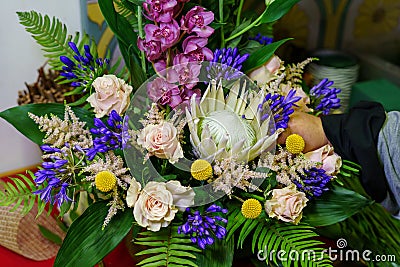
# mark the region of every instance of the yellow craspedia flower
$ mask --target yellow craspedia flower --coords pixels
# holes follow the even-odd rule
[[[95,177],[95,184],[97,189],[103,192],[107,192],[111,190],[115,187],[117,180],[115,176],[112,172],[108,171],[100,171]]]
[[[202,181],[202,180],[206,180],[212,177],[213,171],[211,164],[207,161],[202,159],[198,159],[193,162],[191,166],[191,173],[194,179]]]
[[[252,198],[253,199],[248,199],[242,204],[241,211],[244,217],[248,219],[254,219],[258,217],[261,213],[262,209],[262,207],[261,203],[257,200]]]
[[[305,141],[304,140],[300,135],[296,134],[292,134],[288,136],[286,140],[286,147],[289,152],[293,154],[297,154],[301,153],[304,149],[305,145]]]

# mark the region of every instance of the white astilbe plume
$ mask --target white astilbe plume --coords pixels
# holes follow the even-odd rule
[[[95,186],[95,178],[98,173],[102,171],[108,171],[114,174],[116,178],[118,187],[114,187],[113,191],[109,195],[105,196],[111,199],[108,204],[110,207],[107,215],[103,223],[103,228],[108,224],[111,219],[117,212],[117,210],[123,210],[125,207],[124,201],[122,201],[121,196],[121,190],[117,190],[119,186],[123,191],[126,191],[130,183],[132,178],[129,173],[129,169],[123,166],[125,161],[119,156],[115,155],[113,151],[108,151],[105,155],[104,159],[100,158],[96,159],[89,165],[82,170],[89,173],[84,180],[91,182],[92,186]]]
[[[248,189],[253,190],[258,190],[257,186],[251,183],[251,179],[255,178],[259,178],[261,179],[266,178],[267,174],[254,171],[250,170],[248,165],[242,163],[238,163],[231,158],[227,158],[220,161],[216,161],[214,167],[214,173],[217,177],[213,183],[213,189],[216,191],[222,191],[230,196],[234,187],[247,191]]]
[[[257,167],[264,167],[268,168],[276,173],[276,179],[278,182],[287,186],[291,185],[293,180],[300,180],[299,174],[305,175],[304,173],[304,169],[309,169],[313,167],[316,167],[318,163],[308,160],[301,154],[297,155],[293,155],[285,149],[279,146],[278,149],[278,153],[275,154],[267,153],[260,160]]]
[[[71,146],[78,146],[82,148],[88,148],[92,146],[92,138],[90,133],[88,129],[86,129],[86,122],[81,122],[69,106],[65,105],[64,119],[62,120],[58,117],[52,114],[48,118],[47,114],[44,116],[37,116],[31,113],[28,113],[29,117],[34,120],[35,123],[39,125],[40,131],[44,132],[45,136],[42,143],[52,145],[55,147],[63,147],[67,143]]]

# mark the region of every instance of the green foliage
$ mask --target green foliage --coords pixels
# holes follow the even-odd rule
[[[38,226],[41,233],[45,238],[54,243],[58,245],[62,245],[62,238],[55,233],[54,233],[44,226],[39,224]]]
[[[59,19],[55,17],[51,18],[47,15],[43,15],[35,11],[31,11],[27,12],[17,12],[20,22],[32,36],[45,52],[44,56],[48,58],[50,66],[56,70],[62,70],[63,63],[58,58],[63,55],[73,59],[73,52],[68,45],[68,42],[72,41],[77,44],[77,46],[80,50],[86,44],[91,45],[91,51],[95,51],[96,44],[91,41],[88,35],[83,33],[81,37],[78,31],[74,37],[68,35],[67,28]]]
[[[132,209],[126,209],[114,216],[104,230],[102,228],[103,222],[107,215],[109,208],[106,201],[100,201],[89,206],[82,215],[77,218],[71,225],[54,262],[54,267],[62,267],[73,266],[88,267],[93,266],[99,262],[111,251],[115,248],[128,233],[132,226],[133,220]]]
[[[137,41],[137,35],[129,21],[122,15],[118,13],[115,9],[114,5],[113,0],[104,0],[99,2],[99,6],[104,17],[107,23],[110,28],[114,33],[118,41],[119,46],[120,50],[128,69],[130,70],[130,82],[134,89],[137,89],[146,79],[146,75],[143,71],[141,67],[140,52],[136,45]]]
[[[11,180],[9,181],[0,180],[0,188],[3,188],[0,191],[0,206],[10,206],[14,204],[13,208],[9,211],[15,211],[18,207],[22,206],[21,214],[25,215],[31,211],[36,201],[38,204],[38,212],[37,216],[39,216],[44,210],[46,203],[41,200],[39,195],[34,194],[32,193],[40,189],[43,189],[46,185],[45,183],[41,185],[36,185],[33,181],[34,175],[31,171],[27,171],[27,175],[19,174],[18,175],[19,178],[8,178]]]
[[[293,38],[288,38],[270,44],[266,46],[261,47],[257,50],[252,53],[249,57],[243,64],[243,68],[242,70],[247,73],[256,68],[263,65],[265,63],[272,57],[275,52],[281,45],[287,41],[292,39]]]
[[[289,257],[289,252],[294,251],[299,254],[299,261],[296,262],[297,266],[333,266],[327,254],[323,254],[323,242],[317,240],[318,236],[314,231],[314,228],[305,224],[294,225],[273,220],[269,221],[261,218],[257,219],[246,219],[241,213],[240,209],[235,209],[229,215],[227,228],[228,232],[227,239],[232,239],[237,230],[241,228],[240,232],[238,236],[237,246],[241,248],[248,237],[252,236],[251,246],[253,254],[259,253],[260,258],[265,258],[267,264],[273,264],[279,266],[292,266],[295,262],[292,257]],[[280,250],[286,251],[286,255],[282,255],[286,260],[279,261],[277,255]],[[305,255],[302,259],[301,255]]]
[[[372,204],[373,201],[353,191],[340,186],[334,185],[332,189],[324,194],[320,197],[308,203],[306,208],[303,213],[304,215],[302,221],[316,227],[319,226],[325,226],[337,223],[346,219],[360,211],[367,206]]]
[[[45,134],[39,130],[38,126],[28,115],[29,112],[34,114],[38,116],[43,116],[47,114],[53,114],[63,119],[65,111],[65,107],[63,104],[53,103],[47,103],[45,104],[30,104],[13,107],[6,110],[0,112],[0,117],[6,120],[25,136],[31,140],[38,145],[42,145],[42,140]],[[93,122],[94,114],[84,109],[77,107],[72,107],[72,109],[78,118],[82,121],[86,122],[87,127],[93,128],[94,126]]]
[[[177,234],[177,226],[171,226],[164,228],[157,232],[147,231],[139,233],[140,237],[134,238],[134,244],[145,246],[145,249],[136,254],[136,256],[147,256],[137,264],[140,266],[145,267],[167,266],[170,267],[176,267],[180,266],[185,267],[190,266],[197,267],[195,253],[201,252],[191,241],[190,239],[183,235]]]
[[[217,267],[231,267],[233,262],[234,258],[235,251],[234,238],[228,240],[224,239],[222,240],[216,239],[213,245],[209,246],[201,253],[196,253],[196,262],[198,266]]]

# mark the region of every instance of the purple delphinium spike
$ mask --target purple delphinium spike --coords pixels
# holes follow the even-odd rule
[[[325,192],[329,190],[328,185],[332,178],[333,177],[325,173],[326,170],[314,167],[310,169],[304,169],[304,175],[299,173],[300,181],[296,180],[293,181],[296,186],[297,186],[298,190],[304,192],[307,198],[311,199],[315,197],[319,197]]]
[[[207,245],[211,245],[215,242],[215,237],[219,239],[223,239],[226,235],[227,232],[225,227],[220,224],[227,224],[227,219],[224,218],[218,215],[221,214],[225,214],[229,211],[215,204],[213,204],[207,208],[203,215],[197,210],[192,212],[190,208],[186,208],[187,216],[187,221],[182,225],[178,227],[178,234],[182,234],[189,235],[192,242],[197,244],[201,249],[205,249]]]
[[[218,80],[223,79],[230,80],[238,78],[244,74],[240,71],[242,67],[243,62],[247,60],[249,56],[249,54],[240,55],[238,49],[239,48],[223,48],[221,49],[217,49],[214,51],[214,55],[212,60],[207,68],[208,74],[207,73],[208,78]]]
[[[265,103],[269,104],[270,109],[273,115],[275,122],[275,128],[278,129],[280,128],[285,129],[288,127],[289,117],[294,111],[293,106],[297,106],[295,103],[301,99],[301,97],[295,95],[296,91],[297,90],[293,89],[285,96],[278,94],[274,94],[268,93],[264,99],[262,104],[258,108],[263,109]],[[267,119],[271,114],[267,113],[261,117],[261,121]]]
[[[95,127],[90,129],[91,133],[96,136],[93,141],[93,147],[86,151],[86,155],[89,160],[94,160],[93,159],[97,153],[104,153],[111,150],[119,149],[123,148],[122,144],[124,143],[126,144],[128,140],[127,135],[122,138],[123,132],[123,120],[119,114],[114,110],[112,110],[107,120],[107,125],[102,120],[98,118],[94,118],[94,123]],[[125,135],[127,133],[125,130]]]
[[[330,88],[334,83],[333,81],[329,81],[327,78],[323,78],[318,84],[314,86],[310,89],[310,93],[311,103],[316,111],[321,111],[325,115],[329,114],[332,109],[336,109],[340,107],[340,100],[337,95],[341,92],[341,89],[335,88]]]

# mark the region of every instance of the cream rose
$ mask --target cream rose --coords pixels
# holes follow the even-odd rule
[[[299,107],[293,106],[294,109],[300,110],[298,111],[309,112],[310,110],[310,108],[306,105],[310,104],[310,100],[309,96],[305,93],[301,87],[297,87],[296,89],[295,96],[301,97],[301,99],[294,103]],[[286,85],[281,88],[282,94],[286,96],[293,88],[291,86],[287,85]]]
[[[280,69],[281,65],[281,61],[278,56],[273,56],[272,58],[263,65],[257,68],[251,72],[248,76],[254,81],[256,81],[259,86],[262,87],[267,83],[274,78],[276,78],[276,74],[279,69]]]
[[[148,151],[149,155],[154,155],[159,158],[168,159],[172,163],[178,162],[179,158],[183,158],[183,151],[178,139],[177,134],[177,130],[175,126],[171,123],[165,121],[159,124],[151,124],[147,125],[144,129],[142,129],[138,136],[137,143]]]
[[[170,181],[166,183],[160,182],[152,182],[154,181],[148,183],[140,194],[136,202],[135,202],[133,214],[136,221],[140,226],[145,227],[149,230],[154,231],[159,231],[161,227],[165,227],[169,225],[174,218],[178,210],[177,206],[184,208],[194,204],[194,192],[192,188],[188,187],[184,187],[177,181]]]
[[[138,182],[133,178],[131,179],[130,185],[127,191],[126,201],[128,206],[129,207],[133,207],[135,204],[137,200],[140,193],[141,188],[141,184]]]
[[[100,118],[104,116],[109,114],[112,110],[116,110],[119,115],[122,115],[128,107],[130,103],[130,94],[132,91],[132,86],[125,83],[125,81],[119,78],[114,75],[104,75],[101,77],[99,77],[94,80],[92,85],[96,92],[89,96],[87,100],[94,109],[96,117]]]
[[[297,191],[294,184],[281,189],[272,189],[272,199],[265,201],[265,209],[268,215],[272,218],[276,217],[281,220],[287,222],[291,222],[295,224],[298,224],[302,217],[302,211],[306,204],[308,200],[306,197],[305,193]]]
[[[325,170],[325,172],[329,175],[334,175],[338,173],[342,164],[342,162],[341,158],[338,154],[334,153],[334,148],[329,144],[325,145],[320,148],[309,152],[304,155],[307,159],[315,162],[319,162],[323,164],[322,165],[321,168]]]

